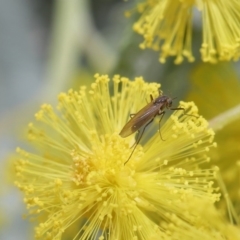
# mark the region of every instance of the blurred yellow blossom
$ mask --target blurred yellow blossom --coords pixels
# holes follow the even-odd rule
[[[240,53],[240,1],[236,0],[151,0],[146,0],[137,4],[136,10],[142,15],[134,25],[134,30],[139,34],[143,35],[144,39],[140,46],[142,49],[149,48],[160,52],[160,62],[164,63],[168,56],[176,56],[175,63],[180,64],[185,56],[191,63],[194,59],[192,52],[192,27],[193,9],[195,8],[202,12],[202,27],[203,31],[202,38],[202,43],[200,51],[204,62],[209,62],[214,63],[220,60],[228,61],[231,60],[238,60]],[[130,15],[131,11],[126,14]]]
[[[224,63],[215,65],[201,64],[195,68],[191,76],[191,80],[192,86],[187,98],[195,101],[199,108],[201,113],[209,119],[211,124],[215,129],[215,121],[213,119],[217,116],[227,111],[232,108],[235,108],[240,105],[240,83],[236,73],[231,65]],[[215,163],[219,166],[223,180],[222,184],[226,184],[226,189],[229,193],[229,195],[225,192],[226,200],[232,202],[239,217],[240,215],[240,204],[239,206],[240,198],[240,157],[240,115],[239,112],[233,120],[223,116],[224,127],[216,132],[216,140],[218,144],[218,149],[214,149],[211,153],[211,157]],[[228,211],[232,211],[227,204]],[[234,219],[240,223],[240,220],[238,216],[238,219]]]
[[[35,115],[37,123],[29,123],[28,138],[36,148],[33,153],[17,148],[18,158],[15,162],[15,184],[24,194],[24,201],[31,217],[35,216],[38,223],[35,232],[36,238],[47,239],[62,239],[66,237],[71,239],[175,239],[170,236],[175,236],[179,239],[189,239],[189,235],[201,240],[203,235],[211,239],[237,239],[239,232],[235,227],[222,221],[220,217],[213,214],[214,210],[213,203],[220,199],[213,182],[218,168],[201,168],[201,164],[209,161],[208,153],[210,148],[217,145],[213,142],[214,133],[208,126],[207,120],[198,115],[197,107],[192,103],[179,102],[181,106],[185,108],[187,115],[180,111],[175,111],[166,121],[161,128],[161,132],[165,139],[163,142],[157,132],[143,145],[139,145],[128,163],[124,165],[132,150],[131,146],[135,140],[134,134],[126,138],[120,138],[119,132],[129,118],[129,114],[135,112],[145,105],[149,95],[158,96],[159,83],[147,83],[140,77],[132,81],[126,78],[115,75],[111,82],[107,75],[101,75],[95,74],[96,81],[91,85],[90,90],[83,86],[77,91],[70,90],[59,95],[58,113],[48,104],[42,105],[41,110]],[[149,131],[153,130],[155,124],[151,124]]]

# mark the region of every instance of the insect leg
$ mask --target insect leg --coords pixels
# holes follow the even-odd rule
[[[169,108],[172,110],[183,110],[184,111],[184,115],[190,116],[197,117],[197,116],[190,114],[185,113],[186,111],[184,108],[180,107],[176,108]]]
[[[160,127],[160,124],[163,117],[165,113],[165,111],[162,111],[159,115],[158,113],[159,117],[161,114],[161,117],[159,121],[159,133],[162,140],[162,141],[166,141],[162,138]]]
[[[152,122],[154,118],[152,118],[144,127],[138,139],[133,146],[134,146],[134,147],[129,157],[125,163],[124,164],[125,166],[126,164],[130,159],[133,154],[133,153],[135,150],[140,141],[147,126]]]
[[[133,148],[136,144],[137,146],[138,141],[137,139],[132,146],[129,148]],[[136,138],[139,139],[140,133],[140,129],[139,131],[138,129]]]
[[[150,96],[151,101],[150,101],[151,103],[154,99],[151,93]],[[146,100],[147,104],[148,104],[147,98]]]
[[[181,107],[177,107],[179,108],[169,108],[172,110],[183,110],[185,114],[185,109]]]

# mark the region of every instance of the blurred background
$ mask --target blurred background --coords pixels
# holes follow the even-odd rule
[[[183,99],[194,100],[199,103],[200,112],[209,119],[222,112],[240,103],[239,92],[239,80],[240,70],[239,63],[203,64],[200,58],[199,49],[202,37],[201,26],[201,15],[196,12],[193,23],[193,52],[196,58],[195,63],[189,63],[185,60],[182,65],[175,65],[170,57],[164,65],[158,62],[159,53],[149,50],[142,50],[138,47],[143,38],[132,31],[132,25],[139,16],[135,14],[130,18],[124,18],[124,11],[134,8],[134,1],[125,2],[120,0],[60,0],[56,1],[48,0],[1,0],[0,5],[0,161],[0,173],[2,177],[0,187],[0,238],[5,240],[16,239],[20,240],[33,239],[33,229],[29,220],[23,221],[22,217],[27,211],[23,203],[21,194],[11,183],[11,177],[8,173],[8,157],[18,146],[25,147],[22,141],[28,123],[34,119],[34,115],[42,103],[50,103],[56,106],[58,93],[66,91],[70,88],[78,89],[80,85],[91,85],[95,73],[114,75],[119,74],[131,78],[143,76],[146,81],[153,82],[160,82],[165,93],[179,100]],[[240,151],[239,136],[232,140],[232,136],[228,130],[229,139],[237,144],[233,157],[237,162]],[[219,161],[219,154],[214,154],[215,158]],[[238,177],[238,197],[240,194]],[[227,89],[228,95],[222,97]],[[239,178],[239,166],[236,173]],[[218,111],[216,106],[221,106]]]

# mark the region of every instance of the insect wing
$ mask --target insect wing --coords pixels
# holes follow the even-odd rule
[[[128,121],[119,134],[122,138],[127,137],[138,130],[144,125],[146,124],[157,115],[160,108],[160,106],[155,104],[151,102],[151,103],[148,104],[138,112]]]

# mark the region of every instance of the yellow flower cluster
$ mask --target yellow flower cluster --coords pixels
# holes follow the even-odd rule
[[[193,9],[195,8],[202,12],[202,29],[203,27],[202,43],[200,51],[204,62],[210,62],[214,63],[220,60],[228,61],[231,60],[238,60],[240,55],[240,14],[240,2],[237,0],[155,0],[145,0],[145,1],[137,5],[137,10],[141,15],[140,19],[134,24],[134,30],[144,36],[144,41],[140,46],[142,49],[149,48],[160,52],[160,62],[164,63],[168,56],[176,56],[175,63],[180,64],[185,56],[190,62],[194,61],[192,50],[192,38],[193,32],[192,27]]]
[[[185,108],[185,114],[181,111],[174,111],[161,127],[161,133],[165,141],[161,140],[158,131],[158,122],[154,122],[147,130],[142,139],[144,143],[138,146],[128,163],[124,165],[132,150],[131,147],[135,140],[135,134],[123,139],[118,134],[129,118],[129,113],[134,113],[143,107],[150,94],[157,98],[159,83],[147,83],[141,78],[135,78],[133,82],[126,78],[115,75],[111,81],[107,75],[96,75],[90,90],[82,86],[79,91],[70,90],[59,95],[58,113],[50,105],[44,104],[39,112],[35,115],[37,122],[29,124],[28,137],[36,149],[34,153],[27,152],[18,148],[19,157],[15,164],[16,179],[14,184],[25,193],[24,200],[29,210],[29,214],[37,217],[39,223],[35,231],[36,238],[45,239],[139,239],[212,239],[238,239],[239,230],[223,221],[213,207],[213,203],[218,200],[219,196],[213,182],[216,174],[217,168],[209,169],[203,168],[201,164],[209,162],[208,152],[210,148],[217,145],[213,142],[214,133],[208,126],[207,121],[198,115],[197,107],[192,103],[180,102],[181,107]]]

